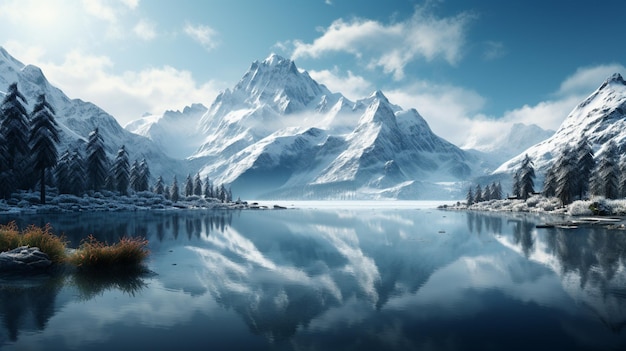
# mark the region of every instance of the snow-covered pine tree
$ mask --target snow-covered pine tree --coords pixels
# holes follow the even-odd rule
[[[193,195],[193,182],[191,177],[190,174],[188,174],[185,183],[184,191],[185,197],[187,197]]]
[[[127,195],[129,187],[130,181],[130,166],[128,154],[123,144],[118,151],[115,159],[113,163],[111,171],[111,175],[114,180],[114,186],[116,191],[123,195]]]
[[[576,150],[577,163],[578,175],[579,175],[578,180],[577,188],[578,188],[577,194],[579,199],[583,199],[587,194],[589,190],[589,183],[593,169],[595,168],[595,161],[593,151],[589,142],[587,138],[583,137]]]
[[[208,175],[207,175],[205,179],[204,186],[204,197],[207,198],[213,198],[214,196],[213,192],[213,188]]]
[[[69,177],[69,170],[71,158],[71,153],[67,150],[59,157],[56,167],[55,166],[54,170],[55,179],[57,188],[59,193],[64,194],[70,193],[69,185],[70,186],[68,181]]]
[[[54,118],[55,111],[51,105],[46,101],[45,97],[42,93],[38,98],[33,110],[31,119],[29,141],[33,165],[35,172],[39,174],[40,192],[40,203],[45,205],[46,175],[46,169],[56,166],[58,158],[58,153],[56,145],[60,142],[59,135],[58,126]]]
[[[477,203],[481,202],[485,199],[482,198],[482,189],[480,185],[481,184],[477,184],[475,188],[474,195],[474,202]]]
[[[546,172],[544,179],[543,189],[542,194],[546,197],[554,197],[556,193],[557,181],[557,171],[556,167],[558,162],[555,162]]]
[[[70,153],[70,158],[68,168],[67,182],[69,183],[69,193],[74,194],[72,195],[80,196],[85,193],[86,187],[85,178],[86,180],[85,171],[85,162],[81,154],[78,150],[74,150],[74,151]]]
[[[88,135],[88,139],[86,147],[86,172],[87,180],[86,185],[88,190],[98,191],[105,187],[105,184],[109,167],[109,160],[106,153],[103,140],[97,127]]]
[[[3,135],[7,151],[6,156],[10,168],[17,172],[16,166],[21,159],[29,153],[28,135],[29,127],[29,121],[28,114],[24,105],[27,104],[27,100],[19,91],[16,83],[12,83],[9,87],[0,107],[0,131]]]
[[[174,176],[172,185],[170,189],[170,197],[171,201],[176,202],[179,200],[180,192],[179,194],[179,189],[176,176]]]
[[[468,189],[468,191],[466,197],[466,202],[468,206],[472,205],[474,202],[474,196],[473,191],[471,185]]]
[[[193,190],[193,194],[197,196],[202,196],[202,183],[199,172],[198,172],[194,178]]]
[[[591,192],[595,195],[603,196],[608,199],[616,199],[619,195],[619,174],[617,148],[616,144],[612,141],[609,141],[602,155],[602,157],[598,163],[591,182]]]
[[[136,192],[139,191],[139,184],[140,180],[139,169],[139,164],[137,160],[136,160],[131,164],[129,174],[129,185],[132,190]]]
[[[138,191],[148,191],[149,189],[149,184],[151,175],[149,167],[145,158],[143,158],[141,162],[139,164],[139,178]]]
[[[161,176],[160,175],[157,179],[153,189],[153,192],[160,195],[163,195],[165,191],[165,188],[163,180]]]
[[[620,174],[618,188],[619,190],[620,198],[626,198],[626,157],[622,157],[619,163],[619,176]]]
[[[1,132],[0,134],[0,196],[5,199],[9,197],[12,192],[16,187],[15,183],[14,174],[12,170],[9,165],[9,162],[7,158],[7,145]]]
[[[519,185],[519,197],[525,200],[533,193],[535,192],[534,187],[534,182],[535,176],[534,165],[530,157],[526,154],[521,166],[520,170]]]
[[[483,190],[483,194],[482,197],[484,201],[485,201],[491,200],[491,185],[489,184],[487,184]]]
[[[578,178],[576,154],[572,148],[565,148],[553,167],[555,167],[556,180],[555,195],[562,203],[564,205],[571,203],[576,195],[578,190]]]

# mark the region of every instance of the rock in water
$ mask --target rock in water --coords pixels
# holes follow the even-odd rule
[[[0,253],[0,272],[30,272],[42,270],[52,265],[52,263],[47,254],[41,251],[36,247],[31,247],[23,246],[12,250]]]

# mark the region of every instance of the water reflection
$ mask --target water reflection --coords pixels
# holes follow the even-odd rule
[[[602,228],[556,229],[535,229],[536,223],[547,220],[533,215],[401,210],[350,210],[334,211],[292,210],[284,211],[188,211],[173,213],[134,213],[112,216],[86,215],[45,219],[77,245],[86,234],[93,234],[101,240],[113,241],[125,234],[147,237],[152,253],[149,265],[156,275],[119,281],[83,281],[75,276],[29,294],[42,296],[40,301],[23,291],[10,296],[1,295],[3,303],[21,296],[22,308],[6,303],[0,312],[7,334],[0,346],[17,349],[25,345],[41,345],[71,333],[74,347],[119,347],[121,341],[109,336],[130,329],[138,331],[130,345],[154,349],[165,347],[159,335],[185,335],[188,349],[224,348],[285,349],[470,349],[499,348],[612,349],[626,345],[624,327],[626,320],[626,233]],[[99,326],[97,336],[82,336],[72,331],[88,320]],[[37,322],[24,322],[35,309]],[[28,337],[20,336],[19,330],[29,330]]]

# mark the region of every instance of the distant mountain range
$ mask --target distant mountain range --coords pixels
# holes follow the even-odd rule
[[[405,110],[389,101],[382,91],[375,91],[369,97],[352,101],[318,83],[292,61],[274,54],[262,61],[255,61],[235,86],[219,94],[209,107],[194,103],[180,111],[168,111],[161,115],[148,115],[121,127],[113,117],[94,104],[70,98],[49,83],[38,67],[22,64],[0,47],[0,91],[14,81],[32,105],[40,93],[44,93],[55,108],[62,138],[61,149],[81,147],[89,133],[97,127],[104,138],[108,153],[113,157],[120,146],[125,145],[132,159],[147,158],[153,177],[161,175],[169,183],[175,174],[181,181],[188,174],[200,173],[216,182],[229,184],[235,196],[246,198],[339,199],[367,199],[390,198],[413,199],[458,199],[463,197],[468,185],[489,179],[506,179],[517,168],[522,157],[527,154],[533,158],[539,178],[566,144],[587,138],[599,153],[608,140],[615,140],[623,149],[625,142],[626,83],[619,74],[610,77],[597,90],[570,113],[556,133],[531,125],[517,124],[506,134],[473,150],[464,150],[434,134],[422,116],[414,109]]]
[[[293,61],[273,54],[263,61],[253,63],[234,88],[222,92],[200,118],[200,107],[178,113],[166,112],[161,118],[147,117],[126,126],[128,130],[146,136],[160,145],[172,145],[175,140],[197,144],[184,149],[197,149],[186,157],[201,174],[207,174],[218,182],[232,184],[233,192],[249,198],[409,198],[454,197],[450,190],[450,183],[461,182],[487,170],[483,161],[434,134],[426,122],[415,109],[405,110],[389,101],[381,91],[376,91],[366,98],[352,102],[339,93],[333,93],[310,77],[307,72],[299,70]],[[187,126],[184,131],[169,126]]]

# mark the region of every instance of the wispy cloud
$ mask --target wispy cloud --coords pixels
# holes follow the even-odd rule
[[[66,55],[65,60],[60,64],[49,62],[32,62],[41,67],[52,84],[59,87],[71,98],[80,98],[94,103],[113,115],[123,125],[132,120],[140,117],[145,113],[161,113],[166,110],[175,109],[181,109],[195,101],[209,105],[222,87],[217,83],[212,81],[201,83],[195,81],[190,72],[167,66],[147,68],[139,71],[126,71],[120,74],[111,73],[114,63],[109,57],[86,54],[78,50],[74,50]],[[25,63],[31,62],[15,55]],[[38,53],[37,49],[29,52]]]
[[[184,32],[194,40],[201,44],[205,49],[210,51],[215,48],[218,44],[217,37],[218,33],[210,27],[206,25],[194,25],[187,23],[184,28]]]
[[[381,67],[385,73],[393,74],[394,79],[401,80],[404,76],[404,67],[411,62],[421,59],[428,61],[442,59],[450,64],[455,65],[462,59],[466,33],[468,25],[474,17],[471,13],[462,13],[452,17],[438,17],[431,13],[430,6],[417,6],[412,16],[407,21],[386,24],[373,20],[358,18],[347,21],[339,18],[323,31],[322,35],[309,44],[299,41],[292,42],[293,48],[292,58],[307,57],[316,58],[332,52],[347,52],[366,62],[370,68]]]
[[[318,82],[324,84],[327,88],[333,92],[340,92],[349,99],[354,101],[354,100],[366,97],[374,90],[373,84],[365,79],[364,77],[356,75],[349,70],[345,76],[340,74],[338,67],[334,67],[332,70],[308,71],[309,75]]]
[[[156,32],[156,26],[154,23],[144,19],[142,19],[134,26],[133,31],[140,39],[148,41],[155,39],[157,35]]]
[[[488,41],[484,43],[485,47],[483,55],[483,58],[488,61],[498,59],[506,55],[506,50],[504,44],[501,42],[492,41]]]

